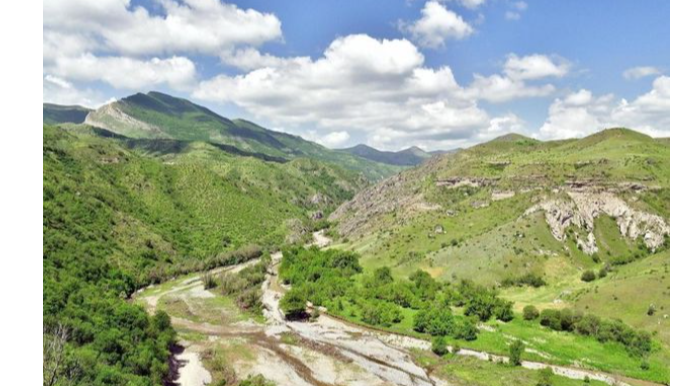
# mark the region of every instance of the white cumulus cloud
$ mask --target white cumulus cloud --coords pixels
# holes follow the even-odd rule
[[[196,65],[186,55],[201,55],[220,56],[243,49],[248,50],[269,41],[282,41],[281,22],[275,15],[238,7],[220,0],[155,0],[156,13],[129,0],[45,0],[43,4],[43,33],[44,95],[65,95],[65,103],[75,98],[66,93],[67,88],[55,88],[47,76],[58,77],[72,83],[71,90],[86,89],[99,86],[90,83],[102,82],[115,88],[138,90],[163,86],[178,90],[189,90],[196,81]],[[251,66],[250,51],[245,51],[243,61],[238,61],[237,66]],[[268,58],[259,58],[265,62]]]
[[[539,131],[539,136],[546,139],[558,139],[584,136],[606,128],[615,127],[625,127],[640,131],[652,136],[670,136],[670,77],[660,76],[654,80],[651,90],[630,101],[623,99],[618,100],[611,94],[596,97],[588,90],[580,90],[565,97],[556,99],[549,108],[549,117]]]
[[[393,148],[405,141],[438,141],[472,137],[477,130],[488,125],[490,117],[474,100],[465,98],[449,67],[431,68],[424,66],[424,57],[414,45],[405,39],[376,39],[366,35],[351,35],[334,40],[321,57],[315,60],[307,57],[284,58],[267,66],[236,76],[220,75],[201,83],[192,95],[198,99],[219,102],[232,102],[250,112],[279,126],[298,128],[303,125],[314,125],[325,137],[330,133],[346,131],[352,136],[353,131],[384,148]],[[342,134],[325,138],[324,143],[344,138]]]
[[[446,40],[453,39],[459,40],[468,36],[474,32],[473,28],[461,16],[450,10],[437,1],[428,1],[422,10],[422,17],[418,20],[412,23],[400,22],[400,30],[409,34],[413,40],[423,47],[432,48],[440,48],[445,46]]]
[[[565,59],[555,58],[540,54],[527,55],[522,57],[510,53],[503,65],[503,74],[495,74],[488,76],[474,74],[474,80],[464,92],[470,97],[496,103],[509,101],[520,98],[533,97],[541,97],[549,95],[555,91],[555,87],[551,84],[533,84],[528,82],[552,78],[561,78],[569,72],[570,64]]]
[[[58,58],[54,66],[50,67],[50,74],[72,80],[89,82],[98,80],[106,83],[116,88],[138,90],[151,86],[166,85],[174,89],[182,90],[189,89],[195,82],[195,64],[185,57],[173,57],[165,59],[154,58],[149,60],[142,60],[123,57],[100,57],[89,54],[84,54],[78,57],[72,57]]]
[[[240,45],[259,45],[268,41],[282,39],[281,21],[273,14],[263,13],[250,9],[241,9],[235,5],[224,3],[219,0],[158,0],[163,12],[161,16],[152,14],[144,7],[131,5],[130,0],[47,0],[43,2],[44,33],[77,36],[99,42],[99,50],[109,50],[128,55],[146,55],[194,52],[212,54]]]
[[[507,56],[502,75],[475,75],[474,81],[465,88],[458,84],[451,69],[446,66],[434,68],[425,66],[424,57],[415,45],[405,39],[376,39],[366,35],[350,35],[334,40],[320,58],[300,57],[279,58],[251,50],[233,52],[228,64],[248,69],[247,73],[232,76],[223,74],[201,82],[193,93],[193,98],[222,103],[234,103],[260,119],[325,143],[364,139],[371,145],[389,149],[396,149],[411,143],[432,147],[455,147],[477,142],[482,132],[501,133],[525,128],[523,122],[513,114],[494,118],[479,106],[479,101],[502,102],[519,98],[540,97],[551,94],[556,88],[549,84],[532,84],[536,80],[564,76],[564,66],[559,62],[547,67],[542,61],[530,59],[539,55],[525,57]],[[304,132],[300,127],[314,127],[313,132]],[[345,140],[342,132],[347,132],[349,137]]]

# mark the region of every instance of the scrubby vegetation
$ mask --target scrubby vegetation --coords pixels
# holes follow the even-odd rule
[[[641,356],[648,354],[652,349],[652,335],[645,331],[637,331],[618,320],[610,320],[602,319],[594,315],[572,310],[567,308],[562,310],[548,309],[543,310],[539,319],[540,324],[553,330],[574,332],[582,335],[595,337],[599,342],[615,342],[623,344],[632,355]]]
[[[261,375],[256,375],[248,378],[239,382],[238,386],[275,386],[275,383],[268,380],[264,377]]]
[[[341,180],[342,171],[325,165],[297,160],[287,164],[276,164],[229,155],[214,147],[185,145],[184,150],[158,152],[125,146],[127,141],[116,136],[106,137],[84,128],[64,129],[44,125],[43,142],[43,306],[44,340],[46,347],[60,347],[60,355],[50,354],[43,370],[54,384],[113,385],[160,385],[168,374],[168,356],[176,335],[166,314],[150,316],[142,308],[126,301],[137,289],[182,274],[246,261],[262,254],[259,245],[276,245],[284,242],[291,231],[287,225],[292,221],[308,223],[310,211],[316,209],[327,211],[348,196],[346,186],[356,186],[357,178]],[[258,304],[257,291],[240,291],[237,297],[243,307],[253,308]],[[328,204],[306,204],[318,192]],[[215,280],[207,280],[207,285],[212,286]]]
[[[260,314],[262,309],[261,298],[261,285],[265,277],[270,260],[270,256],[264,255],[258,264],[245,268],[236,273],[222,273],[217,280],[220,293],[227,296],[232,296],[235,300],[237,305],[240,309],[252,312],[255,314]]]
[[[537,274],[530,272],[516,278],[512,278],[512,277],[504,279],[501,283],[503,287],[516,286],[528,286],[538,288],[547,284],[543,277],[537,275]]]
[[[355,317],[359,321],[373,326],[388,327],[405,324],[411,331],[437,337],[446,337],[471,341],[477,339],[478,332],[477,323],[493,318],[507,322],[513,319],[512,303],[499,298],[496,290],[475,285],[468,281],[462,281],[454,285],[447,283],[443,284],[433,279],[426,271],[416,271],[406,280],[394,280],[389,268],[383,267],[362,276],[357,254],[336,250],[320,251],[316,249],[290,248],[283,251],[283,261],[280,268],[280,278],[292,287],[281,301],[283,312],[291,318],[305,316],[305,305],[308,300],[316,306],[325,306],[329,311],[347,318]],[[464,315],[457,315],[450,307],[464,308]]]

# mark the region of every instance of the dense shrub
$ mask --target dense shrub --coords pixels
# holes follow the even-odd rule
[[[500,320],[504,322],[509,322],[514,318],[513,311],[513,303],[505,300],[498,299],[493,309],[493,313],[495,314],[496,319]]]
[[[559,310],[546,309],[541,312],[540,319],[540,324],[543,326],[548,327],[554,330],[559,331],[561,330],[561,315]]]
[[[284,295],[280,300],[279,305],[288,320],[304,319],[306,316],[306,304],[307,300],[304,292],[293,288]]]
[[[594,315],[588,314],[584,314],[568,309],[558,310],[546,309],[541,312],[540,321],[541,325],[557,331],[568,331],[577,333],[583,335],[594,337],[601,342],[618,342],[625,346],[629,353],[636,356],[644,355],[650,352],[652,348],[652,342],[651,335],[645,331],[637,331],[618,320],[603,320]]]
[[[516,340],[509,346],[509,362],[514,366],[519,366],[521,363],[521,359],[522,355],[525,350],[525,344],[520,340]]]
[[[596,277],[595,273],[591,270],[587,270],[582,274],[581,279],[582,281],[587,282],[595,281]]]
[[[366,323],[373,325],[388,327],[395,323],[400,323],[402,316],[402,314],[399,308],[393,304],[383,301],[367,301],[362,307],[362,320]]]
[[[416,331],[430,334],[434,336],[443,335],[451,335],[455,330],[455,320],[451,310],[448,306],[441,303],[433,303],[435,304],[430,304],[415,315],[413,322],[413,327]]]
[[[536,386],[553,386],[553,379],[554,373],[551,367],[546,367],[540,370],[539,371],[538,380]],[[586,380],[585,383],[589,383]]]
[[[504,279],[501,283],[504,287],[518,286],[520,287],[525,286],[529,286],[537,288],[547,285],[545,281],[541,276],[531,272],[515,278],[508,278]]]
[[[477,325],[477,321],[476,317],[467,317],[457,324],[455,329],[454,336],[457,339],[462,339],[467,341],[471,341],[476,340],[479,332]]]
[[[433,352],[438,355],[441,356],[448,354],[448,347],[446,341],[446,339],[442,336],[437,336],[432,339],[432,352]]]
[[[539,316],[539,312],[537,308],[532,305],[528,305],[523,308],[523,318],[526,320],[533,320],[538,318]]]
[[[349,291],[353,290],[352,276],[362,271],[357,254],[339,250],[331,250],[321,251],[316,248],[291,247],[283,250],[283,258],[279,271],[282,280],[293,286],[281,301],[281,310],[292,318],[304,317],[304,306],[307,300],[311,301],[315,306],[321,306],[333,300],[346,295]],[[288,295],[290,300],[285,300]]]

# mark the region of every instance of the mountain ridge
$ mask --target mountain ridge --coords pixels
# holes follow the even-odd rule
[[[108,130],[114,133],[137,139],[171,139],[189,141],[201,141],[234,147],[249,154],[262,154],[270,157],[290,159],[307,157],[337,164],[345,168],[359,172],[374,180],[389,176],[399,171],[403,167],[373,161],[344,152],[336,151],[294,135],[270,130],[245,119],[230,119],[222,116],[205,107],[182,98],[175,97],[159,92],[152,91],[145,94],[138,93],[108,104],[90,112],[85,119],[86,124]]]
[[[340,151],[349,153],[374,161],[393,165],[406,166],[415,166],[420,164],[433,155],[418,147],[414,146],[398,151],[383,151],[364,144],[359,144],[349,148],[338,149]]]

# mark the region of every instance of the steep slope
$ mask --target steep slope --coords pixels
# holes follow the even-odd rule
[[[92,129],[85,126],[67,129],[43,126],[43,280],[44,340],[61,345],[62,331],[68,331],[64,360],[57,371],[75,384],[161,385],[168,374],[168,358],[175,336],[168,316],[160,313],[150,318],[143,309],[126,301],[137,289],[173,276],[256,257],[264,250],[304,238],[310,233],[317,219],[354,194],[366,181],[350,172],[314,160],[298,159],[283,163],[268,162],[252,157],[242,157],[205,142],[168,141],[161,145],[155,140],[134,140]]]
[[[45,126],[44,131],[44,190],[51,208],[56,204],[55,190],[69,190],[83,201],[92,196],[117,214],[116,223],[138,224],[144,234],[153,233],[172,244],[175,230],[186,229],[186,237],[204,242],[181,242],[170,250],[171,257],[204,258],[251,243],[262,244],[281,244],[290,232],[289,224],[296,221],[306,223],[314,212],[329,212],[360,189],[367,182],[351,172],[310,159],[297,159],[284,163],[263,161],[254,157],[238,156],[217,146],[203,142],[136,140],[119,137],[109,138],[93,135],[86,130],[66,130]],[[150,229],[159,219],[165,219],[165,227]],[[122,240],[121,249],[127,250],[129,240]]]
[[[231,120],[221,116],[206,108],[195,104],[187,100],[170,96],[159,92],[150,92],[146,94],[139,93],[104,106],[86,116],[87,124],[132,138],[153,139],[170,139],[186,141],[199,141],[232,146],[248,154],[261,154],[286,160],[302,157],[307,157],[335,163],[345,168],[365,174],[368,178],[375,180],[391,175],[402,168],[375,162],[343,152],[334,151],[317,144],[292,135],[269,130],[246,120]]]
[[[53,125],[63,123],[83,123],[86,117],[92,110],[81,106],[66,106],[44,103],[43,106],[43,123]]]
[[[408,166],[415,166],[420,164],[432,156],[432,155],[417,147],[412,147],[397,152],[381,151],[366,145],[361,144],[350,148],[342,149],[342,151],[377,162],[393,165]]]

